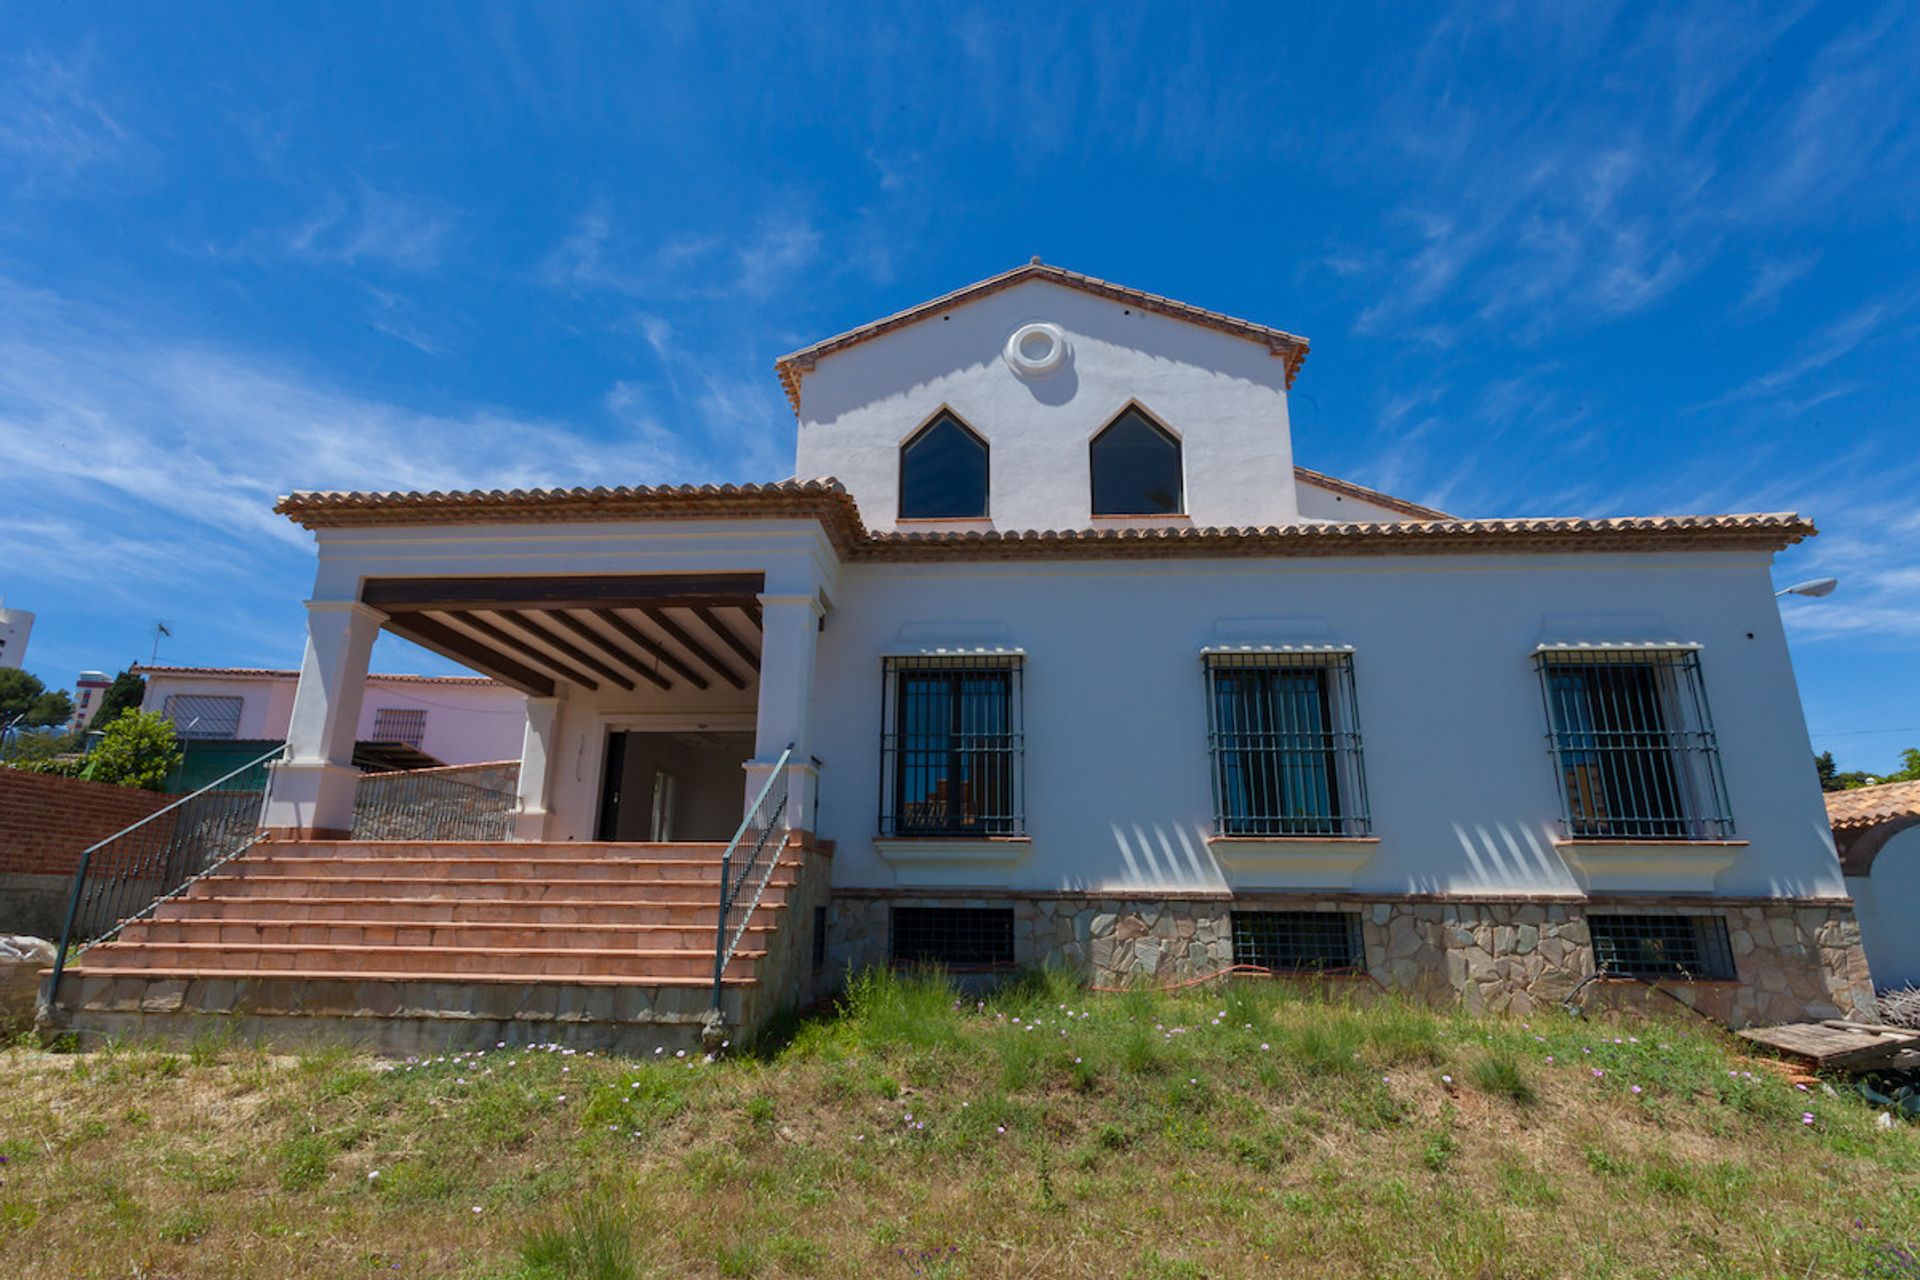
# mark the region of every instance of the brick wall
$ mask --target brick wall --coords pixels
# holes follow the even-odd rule
[[[165,807],[174,797],[152,792],[0,767],[0,874],[71,875],[82,850]]]

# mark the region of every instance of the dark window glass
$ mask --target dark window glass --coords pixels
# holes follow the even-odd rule
[[[1094,515],[1142,515],[1177,514],[1183,510],[1180,443],[1136,409],[1129,409],[1098,435],[1091,445],[1092,509]]]
[[[1582,837],[1686,838],[1691,827],[1682,798],[1676,759],[1676,735],[1669,730],[1660,671],[1652,664],[1548,665],[1546,671],[1550,713],[1557,747],[1571,836]]]
[[[957,518],[982,517],[988,514],[988,449],[986,443],[950,414],[943,414],[904,444],[901,459],[900,518]]]
[[[1597,969],[1610,975],[1631,977],[1730,980],[1736,978],[1725,919],[1717,916],[1668,916],[1588,915]]]
[[[1231,916],[1234,963],[1281,972],[1364,972],[1365,966],[1359,915],[1341,912],[1233,912]]]
[[[952,908],[896,907],[891,913],[891,959],[896,966],[935,965],[952,968],[988,968],[1012,966],[1014,959],[1014,912],[1007,908]]]
[[[1005,669],[935,669],[898,672],[894,788],[894,830],[903,835],[1005,835],[1018,830],[1013,778],[1017,741],[1011,726],[1012,671]]]

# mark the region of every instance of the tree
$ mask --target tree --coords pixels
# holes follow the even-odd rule
[[[1830,751],[1822,752],[1816,758],[1816,768],[1822,790],[1826,792],[1845,790],[1887,782],[1920,780],[1920,748],[1910,748],[1902,753],[1903,767],[1899,770],[1883,775],[1877,775],[1857,770],[1839,772]]]
[[[0,667],[0,726],[11,724],[18,718],[21,725],[35,727],[61,723],[72,716],[72,702],[64,690],[48,691],[40,679],[23,670]]]
[[[160,714],[143,711],[130,711],[119,716],[103,733],[80,776],[93,781],[159,791],[182,757],[172,723]]]
[[[115,720],[128,711],[142,707],[146,686],[144,677],[124,669],[115,678],[104,694],[90,727],[103,730]]]
[[[1920,748],[1909,748],[1902,752],[1902,769],[1885,776],[1882,780],[1890,782],[1897,781],[1920,781]]]

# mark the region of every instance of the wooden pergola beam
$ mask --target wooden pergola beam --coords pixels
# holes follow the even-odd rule
[[[703,645],[659,608],[648,606],[641,611],[666,637],[681,646],[735,689],[744,689],[745,681],[732,668]]]
[[[582,649],[563,636],[556,633],[552,623],[553,615],[534,611],[518,611],[500,615],[576,664],[587,669],[623,690],[630,691],[636,688],[635,682],[608,663]],[[653,672],[641,670],[639,674],[663,689],[671,686]]]
[[[361,601],[389,613],[432,610],[441,612],[588,609],[661,605],[689,606],[695,604],[719,606],[752,604],[763,583],[764,575],[755,573],[517,577],[369,578],[362,586]]]
[[[551,697],[556,692],[553,679],[514,661],[482,643],[434,619],[420,615],[409,615],[403,619],[389,622],[384,627],[391,633],[470,668],[530,696]]]
[[[760,659],[755,650],[744,642],[706,605],[691,606],[693,614],[719,639],[755,671],[759,671]]]
[[[599,689],[599,682],[565,662],[538,650],[529,643],[482,618],[465,613],[457,615],[460,624],[478,633],[485,639],[540,667],[551,671],[561,678],[581,685],[592,692]]]

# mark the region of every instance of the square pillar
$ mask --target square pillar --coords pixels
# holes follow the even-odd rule
[[[790,829],[812,833],[818,772],[813,763],[811,744],[811,715],[819,630],[825,610],[817,592],[798,594],[763,594],[758,597],[762,612],[762,646],[759,676],[755,758],[746,764],[746,805],[750,808],[788,744],[793,747],[789,771],[786,822]]]
[[[517,786],[518,802],[514,839],[524,841],[540,841],[547,838],[547,827],[552,791],[552,767],[559,748],[558,729],[563,701],[562,693],[549,697],[529,697],[525,699],[527,719]]]
[[[371,651],[385,615],[356,601],[308,601],[308,639],[290,719],[286,757],[271,766],[262,826],[272,835],[343,839],[351,834],[355,793],[359,776],[352,759]]]

